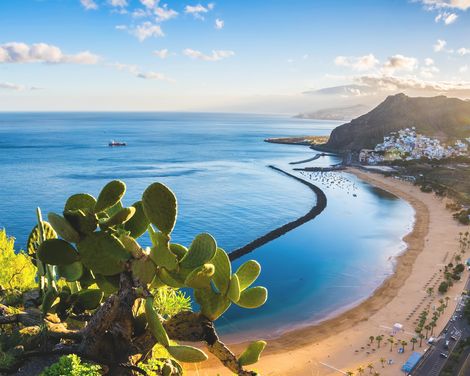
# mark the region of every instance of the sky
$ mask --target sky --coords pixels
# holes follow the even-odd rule
[[[400,92],[415,96],[444,95],[470,99],[470,0],[217,0],[213,1],[103,0],[0,0],[0,111],[192,111],[282,113],[293,113],[358,104],[375,105],[389,95]]]

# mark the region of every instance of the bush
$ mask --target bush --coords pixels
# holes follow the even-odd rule
[[[73,354],[72,355],[62,356],[58,362],[45,369],[39,376],[99,376],[103,373],[100,372],[101,368],[100,366],[87,363],[82,363],[81,359],[77,355]]]
[[[444,281],[442,282],[441,283],[438,288],[438,291],[443,294],[447,292],[449,287],[448,283]]]
[[[15,252],[14,247],[14,238],[8,237],[4,229],[0,231],[0,287],[4,289],[24,291],[35,287],[36,268],[33,264],[30,259],[23,251]]]

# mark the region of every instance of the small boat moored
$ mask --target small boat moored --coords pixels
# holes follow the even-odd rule
[[[113,140],[111,140],[108,145],[108,146],[112,147],[117,146],[127,146],[127,143],[125,142],[121,142]]]

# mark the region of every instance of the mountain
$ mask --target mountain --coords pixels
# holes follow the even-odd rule
[[[417,132],[446,142],[461,138],[470,137],[470,102],[454,98],[448,98],[444,96],[430,97],[409,97],[404,94],[398,94],[388,97],[372,111],[334,129],[327,143],[321,146],[322,149],[336,152],[357,151],[364,148],[374,148],[376,144],[383,142],[383,137],[390,133],[401,129],[415,127]]]
[[[295,116],[295,118],[306,119],[331,120],[339,120],[344,121],[352,119],[366,112],[370,107],[360,104],[354,106],[331,108],[321,109],[314,112],[305,113],[301,113]]]

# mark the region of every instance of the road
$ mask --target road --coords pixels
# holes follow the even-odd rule
[[[438,376],[448,359],[443,354],[449,355],[455,347],[461,338],[466,338],[470,336],[470,326],[467,321],[462,315],[461,312],[465,303],[465,298],[462,298],[460,302],[457,305],[456,310],[451,319],[437,338],[435,342],[428,349],[421,360],[415,368],[409,375],[416,376]],[[465,289],[470,290],[470,279],[468,279],[466,283]],[[449,344],[447,349],[446,342]]]

